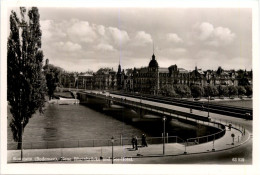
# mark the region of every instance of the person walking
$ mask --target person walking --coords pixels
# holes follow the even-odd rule
[[[135,147],[135,138],[136,137],[132,136],[132,142],[131,140],[132,144],[133,150]]]
[[[142,147],[148,147],[146,139],[146,135],[144,133],[142,136]]]
[[[135,150],[138,150],[138,140],[136,135],[135,140]]]
[[[145,145],[145,143],[143,142],[145,142],[144,138],[145,140],[144,134],[142,134],[142,147],[146,146]]]

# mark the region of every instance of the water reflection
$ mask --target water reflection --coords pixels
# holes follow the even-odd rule
[[[144,133],[146,133],[147,137],[161,136],[163,124],[160,119],[148,122],[140,122],[130,123],[126,120],[131,116],[135,114],[130,110],[126,111],[120,111],[112,116],[99,112],[82,105],[62,105],[50,104],[46,106],[46,112],[42,115],[36,114],[31,118],[29,123],[26,127],[24,133],[24,142],[52,141],[69,140],[105,139],[109,139],[112,136],[119,138],[121,134],[124,137],[131,137],[135,135],[139,137]],[[183,138],[188,138],[202,135],[209,131],[202,127],[199,131],[197,126],[182,123],[176,120],[174,120],[166,124],[166,131],[172,136],[177,135]],[[9,127],[8,132],[8,142],[12,142],[12,134]]]

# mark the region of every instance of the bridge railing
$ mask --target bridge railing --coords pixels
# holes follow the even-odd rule
[[[29,142],[23,142],[23,149],[42,149],[61,148],[69,148],[90,147],[98,147],[111,146],[112,144],[111,140],[109,139],[90,139],[86,140],[69,140],[53,141],[49,141]],[[114,139],[113,145],[116,146],[123,146],[132,145],[132,138],[128,137],[124,138],[124,137]],[[184,143],[184,139],[181,138],[177,136],[167,136],[169,137],[165,137],[165,143]],[[163,137],[147,137],[146,140],[148,144],[162,144],[163,142]],[[8,150],[16,150],[19,142],[9,142],[8,145]],[[138,142],[138,146],[142,144],[142,140],[140,136],[139,138],[137,138]]]

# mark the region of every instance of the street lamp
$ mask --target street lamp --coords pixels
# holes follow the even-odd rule
[[[113,163],[114,156],[113,153],[113,146],[114,142],[114,138],[113,135],[111,139],[112,147],[112,165]]]
[[[20,135],[21,139],[21,144],[20,142],[21,146],[21,162],[23,159],[23,121],[21,121],[21,137]]]
[[[209,117],[209,102],[210,96],[208,96],[208,119]]]
[[[164,115],[163,120],[163,155],[165,155],[165,124],[166,118]]]
[[[184,154],[187,154],[186,148],[187,146],[187,139],[185,142],[185,149]]]
[[[215,140],[215,136],[214,134],[213,145],[212,151],[214,152],[215,150],[214,144]]]

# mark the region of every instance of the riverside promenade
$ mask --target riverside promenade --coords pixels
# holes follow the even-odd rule
[[[150,158],[157,159],[161,157],[170,156],[181,156],[186,155],[188,160],[190,156],[196,154],[218,152],[235,148],[240,146],[245,143],[251,139],[250,134],[247,130],[244,135],[240,130],[232,128],[230,130],[226,127],[226,132],[224,136],[219,139],[210,142],[189,146],[185,146],[185,144],[173,143],[165,144],[165,153],[163,156],[163,144],[158,144],[148,145],[148,147],[143,147],[139,146],[138,150],[134,150],[131,145],[117,146],[113,146],[113,163],[120,163],[124,164],[130,163],[134,163],[134,160],[141,159],[137,162],[146,163],[145,159],[141,158]],[[75,162],[83,163],[112,164],[112,146],[106,146],[104,147],[93,147],[71,148],[43,149],[31,149],[23,150],[23,161],[21,161],[21,150],[9,150],[7,159],[8,163],[39,163],[43,162],[54,163]],[[234,143],[232,138],[230,134],[235,134]]]

